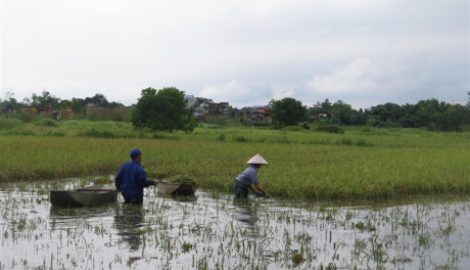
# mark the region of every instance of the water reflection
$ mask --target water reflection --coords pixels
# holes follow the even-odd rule
[[[154,189],[147,190],[143,206],[118,203],[100,207],[86,208],[51,208],[48,195],[49,189],[57,189],[55,182],[47,181],[33,185],[0,184],[0,269],[257,269],[467,269],[470,264],[470,201],[468,197],[452,201],[435,200],[402,202],[397,204],[348,206],[335,204],[268,200],[234,201],[231,195],[197,192],[197,201],[185,202],[161,196]],[[71,184],[58,181],[60,185]]]
[[[254,227],[256,223],[258,220],[258,207],[257,203],[250,202],[249,200],[241,199],[236,199],[238,198],[234,199],[234,204],[235,208],[234,219],[246,225],[250,228]]]
[[[98,207],[55,207],[51,206],[49,209],[50,225],[52,230],[71,229],[82,229],[86,226],[92,225],[101,224],[106,221],[107,217],[112,216],[115,211],[114,205],[110,204],[110,205]]]
[[[129,245],[130,249],[135,251],[139,249],[142,243],[142,236],[144,232],[143,228],[144,226],[144,210],[142,204],[122,204],[116,208],[116,212],[114,218],[114,226],[117,231],[117,235],[121,237],[123,241]]]

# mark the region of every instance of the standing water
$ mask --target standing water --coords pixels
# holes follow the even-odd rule
[[[49,190],[71,188],[87,183],[77,181],[32,182],[0,183],[0,269],[293,269],[466,269],[470,264],[470,202],[467,197],[456,201],[422,201],[403,203],[398,205],[336,206],[332,204],[304,203],[253,199],[246,203],[234,202],[231,196],[198,191],[193,201],[179,201],[160,196],[154,188],[147,189],[143,206],[124,205],[122,201],[102,207],[86,208],[53,208],[49,202]]]

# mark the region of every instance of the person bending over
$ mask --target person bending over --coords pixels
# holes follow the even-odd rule
[[[258,154],[254,156],[247,162],[250,166],[241,173],[237,178],[235,182],[234,189],[234,193],[236,198],[248,198],[248,190],[250,189],[258,196],[265,197],[269,197],[266,191],[260,186],[259,180],[257,176],[257,172],[262,165],[268,165],[268,162]]]

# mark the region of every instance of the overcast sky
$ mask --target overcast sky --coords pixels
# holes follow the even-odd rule
[[[270,99],[291,96],[311,105],[326,98],[334,101],[340,99],[358,108],[386,102],[406,103],[434,97],[451,103],[464,103],[470,90],[469,25],[469,0],[248,0],[181,1],[133,0],[1,0],[1,97],[9,90],[19,99],[47,90],[60,98],[83,97],[102,92],[108,99],[129,104],[135,103],[142,88],[175,86],[189,94],[211,98],[217,101],[227,101],[236,106],[266,104]]]

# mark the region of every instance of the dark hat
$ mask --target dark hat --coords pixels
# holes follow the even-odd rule
[[[130,156],[132,159],[140,155],[142,155],[142,151],[140,149],[136,148],[132,149],[130,152]]]

